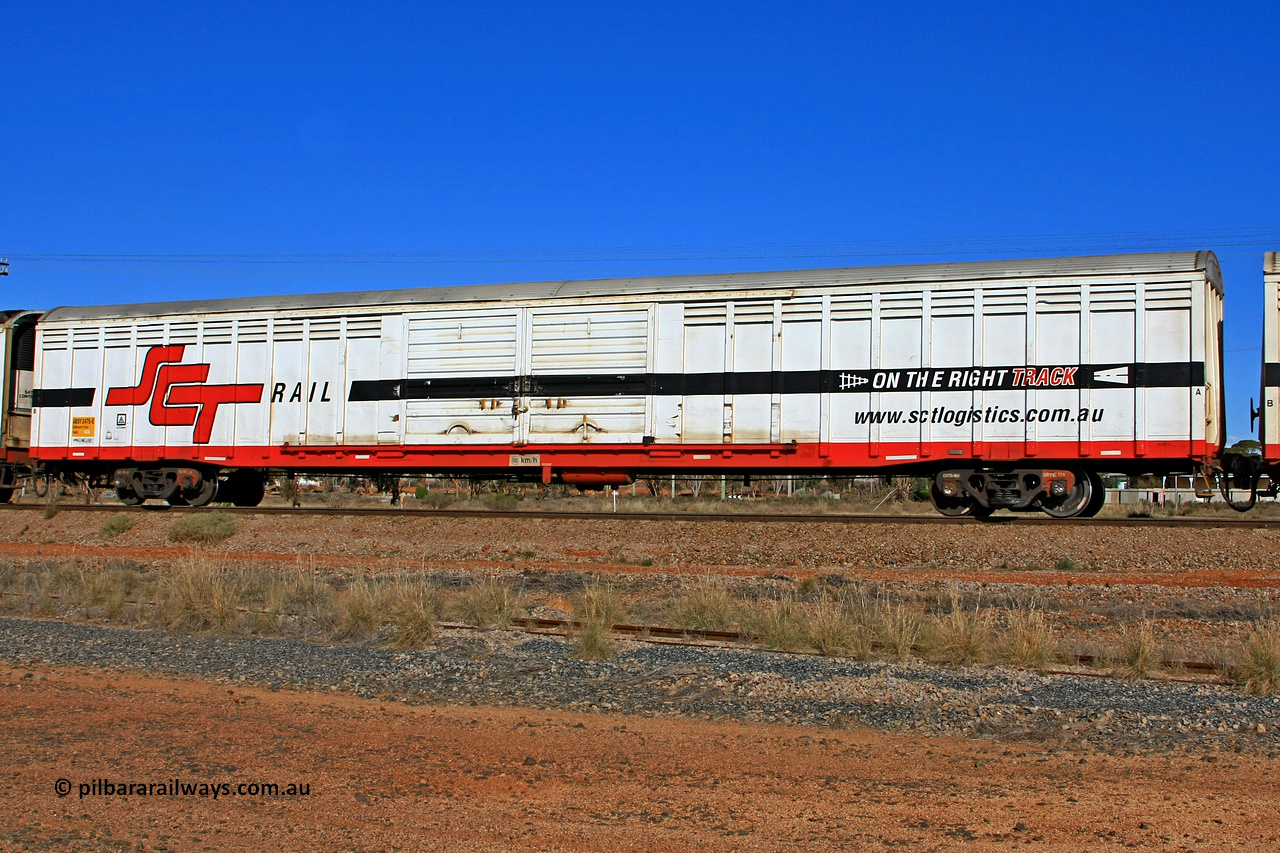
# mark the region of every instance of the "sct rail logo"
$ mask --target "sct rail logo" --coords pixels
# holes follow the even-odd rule
[[[107,389],[106,406],[140,406],[150,401],[149,414],[150,423],[157,426],[194,426],[193,444],[208,444],[218,408],[223,403],[261,403],[264,384],[231,384],[217,385],[205,384],[212,365],[206,363],[180,364],[186,345],[151,346],[146,354],[139,383],[133,387],[119,387]]]

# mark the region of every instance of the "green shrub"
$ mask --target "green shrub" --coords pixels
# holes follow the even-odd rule
[[[453,497],[444,490],[429,491],[424,487],[419,486],[415,491],[415,497],[418,502],[427,507],[434,509],[442,509],[448,507],[453,501]]]
[[[515,509],[521,501],[521,496],[508,493],[495,493],[485,497],[484,504],[488,509],[498,511],[507,511]]]
[[[235,534],[237,527],[234,517],[229,514],[218,511],[198,513],[185,516],[174,523],[168,533],[168,540],[174,542],[188,542],[202,544],[214,544],[224,541]]]
[[[1149,500],[1141,500],[1134,506],[1127,511],[1127,517],[1132,518],[1151,518],[1153,513],[1154,506]]]
[[[277,480],[277,485],[280,496],[286,503],[293,504],[297,501],[299,493],[298,485],[296,479],[292,477],[282,477]]]
[[[571,653],[572,657],[582,660],[604,660],[609,658],[616,652],[616,644],[612,637],[610,627],[599,621],[591,621],[583,624],[574,634],[575,643]]]
[[[104,522],[99,531],[99,537],[105,540],[113,538],[127,531],[133,527],[135,523],[134,519],[128,515],[122,514],[110,517]]]

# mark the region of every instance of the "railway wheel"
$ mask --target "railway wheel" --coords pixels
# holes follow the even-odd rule
[[[204,506],[213,501],[217,491],[217,482],[216,477],[201,477],[200,485],[195,489],[182,491],[182,496],[189,505],[196,507]]]
[[[244,477],[236,499],[233,505],[241,507],[255,507],[259,505],[265,496],[265,483],[260,473],[254,471],[252,475]]]
[[[1072,490],[1055,504],[1043,506],[1043,511],[1054,518],[1064,519],[1085,516],[1094,498],[1093,478],[1081,471],[1072,471],[1075,481]]]
[[[961,517],[969,515],[976,515],[979,508],[971,499],[963,497],[951,497],[944,495],[934,480],[930,485],[930,495],[931,501],[937,511],[941,514],[948,517]]]
[[[123,505],[130,506],[137,506],[143,503],[143,498],[131,487],[118,485],[116,488],[117,497]]]
[[[1106,503],[1106,490],[1105,485],[1099,475],[1090,471],[1087,475],[1090,481],[1093,492],[1091,499],[1081,514],[1081,517],[1092,517],[1096,516]]]
[[[238,507],[254,507],[260,504],[265,494],[265,483],[261,472],[253,469],[238,469],[219,482],[216,500],[233,504]]]

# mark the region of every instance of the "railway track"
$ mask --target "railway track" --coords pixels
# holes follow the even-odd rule
[[[619,623],[612,625],[610,631],[615,635],[642,642],[705,648],[747,645],[754,645],[751,636],[737,631],[730,631]],[[1162,668],[1171,673],[1186,673],[1186,676],[1165,676],[1166,680],[1202,683],[1229,684],[1223,666],[1203,661],[1165,659],[1161,661]],[[1100,678],[1117,678],[1117,661],[1096,655],[1064,653],[1067,664],[1091,668],[1083,671],[1050,668],[1047,673],[1081,675]],[[512,624],[508,630],[521,631],[532,634],[569,637],[582,628],[582,623],[572,620],[527,617]],[[482,631],[491,629],[465,623],[444,622],[437,626],[444,629]],[[821,656],[816,651],[769,649],[775,653],[811,656]],[[155,602],[126,599],[127,603],[155,606]],[[242,613],[267,613],[253,608],[236,607]],[[62,595],[52,593],[49,598],[60,600]],[[0,595],[16,596],[21,593],[4,592]],[[879,648],[874,642],[871,648]]]
[[[751,637],[735,631],[702,630],[650,625],[616,624],[610,629],[614,634],[639,641],[700,647],[715,647],[728,645],[751,644]],[[1185,676],[1167,675],[1166,680],[1200,683],[1228,684],[1223,665],[1202,661],[1165,659],[1160,663],[1168,673],[1185,673]],[[1098,655],[1062,653],[1066,663],[1079,667],[1088,667],[1085,671],[1050,668],[1047,673],[1078,675],[1101,678],[1120,678],[1117,669],[1119,661]],[[580,622],[544,618],[530,618],[511,626],[511,630],[523,630],[529,633],[568,637],[582,627]],[[439,627],[464,630],[487,630],[461,623],[444,623]],[[776,653],[820,656],[818,652],[772,649]]]
[[[58,511],[126,513],[198,513],[215,511],[238,515],[307,515],[344,517],[365,516],[382,518],[411,517],[482,518],[534,518],[538,519],[718,522],[888,524],[911,525],[1045,526],[1056,527],[1064,525],[1149,528],[1217,528],[1280,529],[1280,518],[1234,517],[1193,517],[1054,519],[1035,514],[994,516],[984,519],[935,515],[859,514],[702,513],[694,512],[519,510],[445,509],[412,509],[388,507],[172,507],[161,505],[126,506],[58,503]],[[0,511],[42,510],[46,505],[42,502],[0,504]]]

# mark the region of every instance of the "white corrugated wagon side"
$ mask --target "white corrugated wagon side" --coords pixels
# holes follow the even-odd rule
[[[40,319],[36,348],[31,457],[51,470],[74,470],[112,477],[122,499],[254,503],[261,497],[263,471],[457,472],[589,485],[618,484],[647,472],[818,473],[915,472],[932,478],[935,503],[946,514],[987,513],[1002,506],[1068,516],[1095,512],[1102,499],[1098,472],[1188,472],[1217,459],[1223,439],[1221,345],[1222,281],[1212,252],[1185,252],[1076,258],[521,284],[55,309]]]

